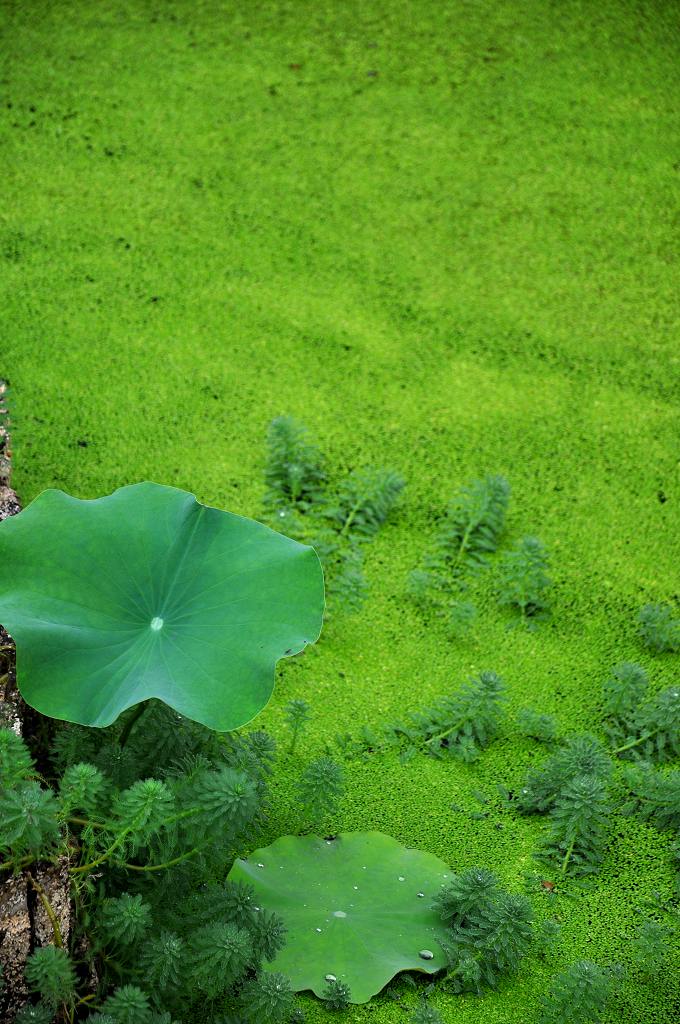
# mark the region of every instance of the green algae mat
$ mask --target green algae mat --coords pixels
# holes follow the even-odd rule
[[[658,691],[677,680],[678,655],[651,656],[639,642],[635,620],[640,605],[671,600],[678,594],[680,477],[678,467],[678,110],[680,33],[676,5],[650,2],[404,3],[129,3],[2,5],[0,14],[11,54],[2,77],[3,208],[0,217],[0,374],[11,381],[15,486],[25,504],[47,487],[92,499],[144,478],[184,488],[209,505],[250,517],[261,514],[267,423],[284,413],[305,422],[329,459],[333,479],[363,465],[391,466],[408,481],[400,510],[366,551],[369,598],[357,615],[332,614],[317,647],[279,668],[275,697],[257,722],[285,743],[284,704],[297,697],[311,703],[313,718],[294,755],[278,764],[269,842],[300,827],[294,786],[303,764],[340,734],[416,711],[485,669],[505,679],[511,711],[527,705],[555,715],[566,732],[598,727],[603,683],[614,663],[641,662]],[[333,832],[382,831],[461,870],[482,863],[517,890],[530,870],[542,823],[501,814],[493,798],[498,784],[515,789],[539,757],[535,744],[509,729],[473,765],[416,757],[404,765],[388,754],[346,764],[347,794]],[[451,493],[484,474],[503,474],[512,484],[506,540],[535,533],[551,553],[552,618],[534,631],[508,628],[489,581],[478,583],[478,622],[465,639],[451,643],[438,622],[426,623],[406,597],[407,575],[420,564]],[[581,957],[627,965],[642,906],[655,892],[670,900],[676,888],[665,835],[633,818],[619,819],[598,881],[577,898],[550,904],[563,929],[556,949],[483,998],[436,994],[433,1001],[446,1022],[504,1024],[533,1020],[542,994],[562,967]],[[673,1024],[679,999],[677,971],[650,983],[623,981],[602,1020]],[[346,1019],[383,1024],[408,1018],[400,1004],[380,995]],[[330,1019],[316,1002],[304,998],[311,1024]],[[540,913],[555,898],[547,889],[532,897]]]

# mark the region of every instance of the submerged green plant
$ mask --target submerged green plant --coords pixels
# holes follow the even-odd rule
[[[395,721],[375,731],[365,728],[357,739],[342,737],[338,743],[345,754],[358,753],[363,755],[378,751],[397,750],[402,760],[408,760],[420,750],[438,758],[452,757],[467,762],[475,761],[492,740],[498,735],[504,715],[505,689],[502,680],[494,672],[486,671],[466,683],[455,693],[420,711],[411,713],[407,719]]]
[[[333,535],[330,540],[325,541],[320,538],[315,545],[328,576],[327,594],[330,600],[347,611],[355,612],[363,605],[368,593],[368,586],[364,573],[364,558],[363,547],[358,544],[350,543],[342,544]]]
[[[532,708],[523,708],[517,712],[517,724],[521,735],[534,739],[547,745],[553,744],[557,736],[557,723],[553,716],[538,711]]]
[[[425,556],[422,571],[425,575],[425,582],[434,589],[448,590],[456,579],[466,572],[475,572],[486,565],[490,554],[495,551],[504,526],[510,491],[509,483],[501,476],[488,476],[463,487],[451,502],[435,536],[433,547]]]
[[[288,753],[293,754],[299,736],[304,730],[310,718],[310,706],[305,700],[297,699],[290,702],[284,709],[287,720],[287,724],[291,731],[291,740]]]
[[[301,805],[306,815],[316,823],[320,823],[330,814],[335,811],[344,791],[344,774],[342,766],[329,757],[321,757],[310,763],[305,770],[298,783],[298,794]]]
[[[634,718],[640,704],[647,692],[649,684],[647,673],[643,667],[635,663],[623,662],[613,668],[610,677],[606,680],[603,689],[605,715],[623,726]]]
[[[0,733],[0,787],[7,788],[22,780],[32,778],[34,763],[24,742],[20,736],[9,728],[1,728]]]
[[[123,789],[110,774],[85,762],[68,763],[69,757],[86,756],[115,742],[125,723],[102,730],[62,725],[60,732],[74,732],[81,742],[56,744],[63,773],[61,790],[55,794],[34,780],[21,778],[35,772],[23,741],[7,743],[0,730],[0,747],[14,753],[6,759],[7,774],[16,781],[0,794],[0,858],[3,870],[26,870],[35,861],[68,853],[73,890],[88,940],[87,955],[96,966],[103,996],[114,984],[118,988],[103,1004],[101,1013],[118,1019],[145,1019],[152,1007],[190,1020],[205,999],[219,999],[224,1006],[240,1012],[239,991],[245,981],[257,988],[260,964],[273,958],[284,942],[285,930],[276,915],[256,911],[252,895],[222,882],[241,846],[257,834],[267,805],[267,781],[272,765],[272,742],[262,734],[220,736],[179,717],[161,703],[150,708],[144,733],[132,733],[127,749],[127,784]],[[26,976],[45,1001],[71,1006],[75,998],[73,970],[59,946],[61,936],[55,923],[54,945],[35,952]],[[23,824],[5,810],[28,783],[49,796],[50,814],[44,820],[18,815]],[[83,799],[82,785],[93,781],[92,793]],[[25,843],[26,821],[30,821],[32,843]],[[149,763],[162,778],[148,778]],[[98,877],[96,889],[90,878],[95,872]]]
[[[274,419],[269,426],[267,438],[268,456],[265,472],[265,482],[266,486],[265,505],[272,514],[281,518],[281,513],[291,508],[304,513],[324,499],[327,480],[322,454],[309,438],[308,430],[289,416],[282,416]]]
[[[101,920],[102,933],[106,941],[114,945],[131,946],[140,940],[148,930],[151,922],[151,906],[143,900],[141,894],[124,893],[119,897],[105,899],[102,905]]]
[[[625,783],[629,791],[629,799],[623,810],[629,813],[635,811],[644,819],[663,829],[680,829],[680,769],[663,772],[655,770],[649,765],[627,767],[624,777]]]
[[[324,991],[322,996],[324,1003],[329,1010],[344,1010],[349,1007],[351,1000],[351,990],[347,984],[333,977],[328,983]]]
[[[288,979],[280,973],[261,972],[258,977],[249,982],[244,986],[241,997],[242,1012],[247,1021],[257,1024],[284,1024],[290,1020],[293,1007],[293,993]]]
[[[546,813],[552,809],[567,785],[579,776],[591,777],[606,783],[612,773],[612,762],[606,751],[598,739],[590,734],[581,734],[569,738],[561,749],[546,759],[540,767],[529,772],[516,798],[517,806],[522,813]]]
[[[103,1016],[109,1016],[118,1024],[148,1024],[151,1011],[148,997],[144,991],[137,986],[131,985],[122,985],[117,988],[112,995],[105,1000],[102,1006]]]
[[[452,603],[448,610],[448,616],[446,622],[446,627],[448,635],[456,640],[462,639],[471,629],[477,618],[477,611],[476,607],[472,602],[466,601],[457,601]]]
[[[549,862],[557,864],[561,876],[565,876],[569,870],[576,874],[588,873],[598,869],[603,859],[607,837],[611,807],[606,786],[601,779],[591,775],[579,775],[567,782],[561,790],[550,811],[550,826],[541,848],[540,855]]]
[[[669,944],[676,931],[669,925],[650,919],[642,922],[638,929],[632,944],[633,962],[647,980],[661,973],[667,963],[670,951]]]
[[[594,871],[600,866],[605,850],[612,807],[609,791],[613,763],[599,741],[588,733],[569,738],[563,747],[548,758],[540,767],[529,772],[514,801],[515,806],[523,814],[537,813],[549,815],[549,827],[540,844],[538,857],[556,866],[561,877],[571,874],[584,874]]]
[[[465,589],[466,578],[475,575],[488,564],[489,557],[496,550],[504,525],[510,491],[508,482],[502,476],[488,476],[462,488],[452,501],[436,533],[432,547],[425,555],[419,568],[412,571],[409,577],[408,590],[412,600],[428,614],[433,612],[446,620],[449,635],[454,639],[460,639],[468,631],[477,614],[473,602],[460,600],[460,593]]]
[[[53,853],[59,840],[58,803],[52,791],[44,788],[35,780],[24,781],[22,779],[0,793],[0,854],[10,852],[15,860],[31,862],[41,853],[47,856]]]
[[[606,729],[615,746],[613,753],[652,762],[663,762],[680,754],[680,687],[676,684],[661,691],[650,701],[640,702],[646,690],[646,676],[640,666],[624,665],[618,667],[606,685],[605,694],[607,713]]]
[[[546,551],[541,541],[534,537],[526,536],[521,539],[510,552],[503,557],[500,564],[499,599],[501,604],[518,610],[525,621],[533,620],[546,615],[549,607],[546,592],[552,584],[547,574],[548,560]]]
[[[448,961],[446,983],[454,992],[471,991],[479,993],[485,986],[496,987],[501,977],[516,970],[520,962],[529,951],[534,937],[532,908],[528,899],[521,895],[511,893],[502,888],[496,876],[483,868],[473,868],[453,877],[435,898],[435,906],[450,931],[444,946]]]
[[[594,1024],[599,1020],[611,991],[613,976],[612,971],[587,960],[581,960],[576,962],[557,976],[548,994],[543,999],[540,1017],[540,1024]]]
[[[676,652],[680,650],[680,618],[676,618],[672,609],[669,605],[657,604],[647,604],[641,608],[638,618],[639,630],[643,641],[649,649],[655,653]]]
[[[75,995],[76,979],[74,966],[67,952],[55,946],[44,946],[35,950],[27,959],[25,969],[26,980],[31,990],[39,995],[46,1005],[55,1011],[60,1004],[72,1004]]]
[[[360,540],[368,539],[376,535],[385,523],[397,504],[405,485],[403,478],[392,470],[370,468],[352,472],[339,486],[337,497],[333,503],[325,510],[325,514],[334,525],[342,538],[353,534]]]
[[[419,1004],[413,1012],[410,1018],[410,1024],[444,1024],[443,1018],[436,1009],[423,1000]]]
[[[496,550],[504,525],[510,494],[509,483],[501,476],[488,476],[463,487],[450,504],[435,540],[434,549],[425,561],[425,569],[449,573],[454,577],[463,571],[476,571],[485,566],[490,555]]]
[[[55,1008],[44,1002],[40,1002],[34,1005],[28,1004],[19,1009],[15,1018],[15,1024],[52,1024],[55,1016]]]
[[[330,601],[346,610],[355,611],[361,606],[368,590],[363,568],[363,545],[380,531],[397,505],[405,484],[401,476],[392,470],[371,468],[356,469],[334,487],[328,482],[321,453],[310,441],[306,428],[289,417],[279,417],[270,424],[268,439],[268,460],[265,474],[266,492],[264,505],[268,522],[277,530],[298,541],[313,545],[323,565]]]

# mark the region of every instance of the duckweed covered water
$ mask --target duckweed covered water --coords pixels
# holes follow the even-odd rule
[[[5,6],[1,14],[13,57],[3,79],[0,130],[6,161],[0,243],[3,330],[0,371],[12,381],[16,486],[25,503],[47,486],[92,498],[144,477],[193,490],[200,500],[250,516],[261,510],[265,426],[276,414],[291,414],[309,424],[337,476],[360,464],[393,466],[409,480],[401,513],[366,553],[371,594],[360,616],[333,615],[317,648],[281,669],[276,696],[259,723],[285,741],[284,705],[296,697],[310,702],[314,723],[278,770],[270,838],[299,828],[294,785],[304,762],[337,734],[415,709],[484,669],[498,671],[509,688],[511,713],[526,705],[557,716],[564,730],[594,728],[601,713],[601,686],[613,663],[639,660],[658,689],[677,679],[678,656],[653,657],[640,646],[634,625],[638,607],[677,595],[679,558],[677,217],[678,213],[678,24],[673,3],[469,2],[310,3],[66,2]],[[386,756],[347,766],[347,799],[331,830],[379,829],[462,868],[483,864],[520,889],[542,824],[506,815],[493,798],[497,783],[516,788],[542,749],[510,728],[473,767],[417,757],[405,766]],[[506,545],[528,532],[540,536],[551,555],[553,616],[534,632],[508,627],[488,575],[473,595],[480,614],[468,638],[452,643],[409,604],[404,591],[453,489],[484,473],[503,473],[513,485]],[[644,898],[675,891],[666,836],[634,819],[618,818],[603,872],[581,898],[556,902],[547,889],[534,895],[537,912],[558,914],[563,936],[553,952],[483,999],[438,995],[434,1002],[448,1023],[503,1024],[533,1020],[541,995],[559,970],[579,957],[627,965]],[[652,985],[633,973],[618,988],[604,1021],[673,1024],[680,995],[677,972],[667,971]],[[347,1019],[385,1024],[406,1018],[400,1006],[382,996]],[[488,794],[488,815],[481,818],[472,790]],[[309,1000],[311,1024],[327,1020],[325,1010]]]

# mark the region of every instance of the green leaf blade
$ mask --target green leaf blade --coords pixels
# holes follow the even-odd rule
[[[254,887],[258,905],[282,918],[288,930],[285,944],[268,969],[288,975],[295,991],[310,990],[322,998],[329,974],[349,985],[352,1003],[365,1003],[401,971],[415,970],[433,974],[447,966],[441,945],[448,932],[433,905],[434,897],[451,874],[445,863],[431,854],[404,847],[391,837],[377,832],[342,834],[329,841],[315,836],[283,836],[270,846],[256,851],[246,860],[238,860],[229,875],[231,881],[245,882]],[[421,952],[433,953],[431,958],[422,958]]]
[[[104,498],[83,501],[55,490],[45,491],[19,515],[5,521],[0,529],[0,559],[11,582],[0,595],[0,621],[16,640],[18,684],[26,701],[44,714],[90,726],[108,726],[125,709],[155,696],[187,717],[222,732],[240,727],[260,712],[272,695],[275,662],[314,643],[320,633],[324,601],[322,572],[315,551],[248,519],[199,504],[192,494],[151,482],[127,486]]]

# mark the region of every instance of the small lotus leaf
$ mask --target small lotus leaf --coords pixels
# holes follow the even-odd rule
[[[247,723],[266,705],[274,686],[274,665],[281,656],[297,653],[319,636],[323,610],[323,576],[316,553],[254,521],[200,504],[191,493],[147,482],[121,488],[107,497],[83,501],[56,490],[45,490],[24,511],[0,524],[0,621],[16,641],[18,685],[27,703],[49,716],[91,726],[109,726],[126,708],[156,697],[189,718],[223,732]]]
[[[268,968],[290,977],[294,991],[311,990],[321,997],[331,975],[349,986],[353,1003],[365,1003],[401,971],[414,970],[434,974],[447,965],[440,943],[446,939],[447,931],[433,905],[433,898],[451,874],[446,864],[434,855],[402,846],[396,839],[378,832],[344,833],[328,841],[314,836],[284,836],[245,859],[237,860],[228,878],[250,884],[255,889],[257,906],[279,915],[288,929],[285,945]]]

